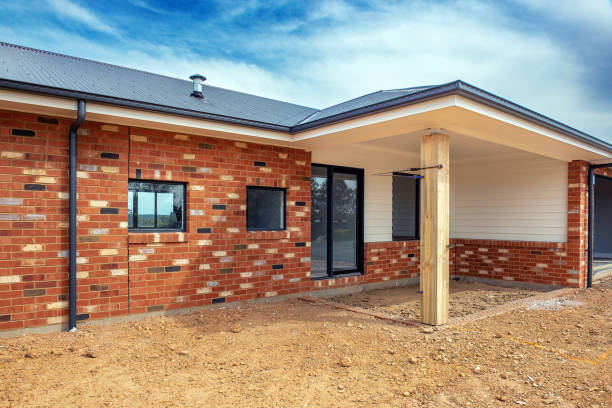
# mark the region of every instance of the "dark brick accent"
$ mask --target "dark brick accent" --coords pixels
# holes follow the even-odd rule
[[[33,281],[40,281],[44,280],[45,276],[44,274],[39,274],[35,275],[23,275],[22,277],[22,281],[26,282]]]
[[[165,266],[165,271],[168,272],[177,272],[181,270],[181,266],[167,266],[166,268]]]
[[[294,204],[297,206],[305,206],[306,204],[305,202],[301,201],[297,202]]]
[[[306,246],[306,242],[296,242],[295,245],[297,247],[304,247]]]
[[[272,269],[275,270],[283,269],[284,267],[284,265],[282,264],[274,264],[273,266],[272,264]]]
[[[135,172],[135,177],[139,179],[142,177],[142,170],[140,169],[136,169]]]
[[[311,181],[311,177],[305,176],[301,176],[301,180],[304,181]]]
[[[541,251],[533,250],[531,252],[532,255],[542,255],[542,252]]]
[[[46,294],[46,289],[25,289],[23,292],[23,296],[26,297],[30,297],[41,296]]]
[[[100,238],[99,236],[79,236],[79,242],[83,243],[84,242],[99,242]]]
[[[61,294],[59,295],[58,296],[58,301],[64,301],[68,300],[68,295],[66,294]]]
[[[243,250],[247,249],[247,245],[245,244],[238,244],[233,246],[234,250]]]
[[[221,297],[223,298],[216,298],[212,299],[212,304],[223,303],[225,302],[225,298]]]
[[[206,234],[208,234],[212,232],[212,229],[210,228],[198,228],[197,231],[197,233]]]
[[[58,119],[38,116],[36,120],[40,123],[52,124],[53,125],[58,125]]]
[[[101,284],[99,285],[90,285],[90,291],[106,291],[110,288],[108,287],[110,286]]]
[[[107,269],[116,269],[118,268],[118,264],[116,263],[105,263],[107,264],[102,264],[101,263],[100,268],[104,270]]]
[[[254,161],[254,166],[263,167],[267,166],[266,165],[266,162],[258,161]]]
[[[37,184],[24,184],[24,190],[39,191],[45,191],[46,187],[45,185]]]
[[[414,253],[409,253],[408,256],[410,258],[414,257],[415,256]]]
[[[182,166],[182,171],[185,172],[195,172],[196,170],[196,168],[192,166]]]
[[[401,275],[407,275],[409,272],[407,270],[403,270],[399,273],[401,273]]]
[[[260,178],[256,178],[256,186],[260,186]]]
[[[35,136],[35,132],[31,130],[23,129],[17,129],[13,128],[10,133],[14,136],[18,136],[33,137]]]
[[[376,262],[370,261],[366,263],[368,264],[366,265],[371,266],[375,265],[375,263]]]
[[[221,269],[220,269],[219,273],[222,274],[229,274],[233,273],[233,268],[223,268]]]
[[[164,268],[162,267],[150,267],[147,269],[147,273],[160,273],[164,272]]]
[[[78,321],[82,320],[86,320],[90,317],[88,313],[84,313],[82,314],[77,314],[76,316],[76,320]]]
[[[9,315],[0,315],[0,322],[7,322],[11,320],[11,316]]]
[[[163,305],[154,305],[152,306],[148,306],[147,309],[148,312],[161,311],[165,310]]]
[[[199,143],[197,147],[201,149],[212,150],[212,144],[204,143]]]
[[[159,170],[161,170],[165,169],[165,165],[164,164],[150,163],[146,166],[150,169]]]
[[[119,213],[119,209],[117,208],[100,208],[100,214],[117,214]]]
[[[101,158],[107,159],[111,159],[116,160],[120,158],[120,156],[118,153],[102,152],[100,155]]]
[[[214,204],[212,207],[213,210],[224,210],[226,209],[226,205],[220,204]]]

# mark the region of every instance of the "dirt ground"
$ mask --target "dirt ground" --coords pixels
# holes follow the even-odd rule
[[[532,290],[501,287],[461,281],[457,282],[450,280],[449,317],[460,317],[495,306],[501,305],[511,301],[533,296],[539,292]],[[418,285],[409,286],[387,289],[382,289],[331,298],[329,300],[348,305],[374,310],[409,319],[420,319],[420,297]]]
[[[175,317],[160,317],[134,322],[80,328],[77,332],[30,335],[0,340],[0,407],[40,406],[125,407],[143,406],[252,407],[603,407],[612,407],[612,356],[606,356],[612,349],[612,282],[608,282],[569,298],[583,304],[554,310],[515,310],[502,315],[431,333],[424,333],[421,327],[409,327],[342,310],[310,304],[296,299],[275,303],[246,304]]]

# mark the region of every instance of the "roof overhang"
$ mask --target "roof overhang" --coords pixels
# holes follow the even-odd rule
[[[87,120],[158,129],[173,132],[187,133],[308,149],[326,148],[367,141],[398,135],[412,135],[430,131],[456,133],[565,161],[580,160],[599,162],[612,158],[612,145],[460,81],[451,83],[399,98],[290,128],[272,127],[237,119],[232,120],[162,107],[108,100],[85,95],[59,95],[33,89],[0,89],[0,109],[17,110],[72,118],[76,116],[76,98],[87,99]]]

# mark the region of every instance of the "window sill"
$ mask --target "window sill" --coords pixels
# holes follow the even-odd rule
[[[184,232],[129,232],[128,235],[128,242],[131,244],[138,244],[161,243],[169,243],[188,242],[188,234]]]
[[[272,230],[268,231],[263,230],[259,231],[247,231],[247,240],[276,240],[287,239],[291,236],[289,230]]]

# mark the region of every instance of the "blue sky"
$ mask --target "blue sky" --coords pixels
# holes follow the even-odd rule
[[[376,90],[443,83],[461,79],[598,137],[612,140],[612,0],[600,0],[408,1],[379,0],[345,1],[339,0],[298,2],[289,0],[193,1],[122,0],[116,1],[40,0],[26,1],[0,0],[0,40],[183,78],[197,72],[206,75],[209,84],[320,108]]]

